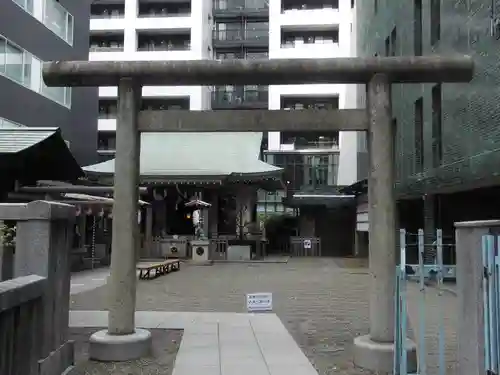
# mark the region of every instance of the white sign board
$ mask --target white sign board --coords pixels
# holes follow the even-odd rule
[[[247,312],[255,312],[272,311],[273,305],[272,293],[250,293],[252,294],[247,294],[246,298],[247,304]]]
[[[312,247],[312,245],[311,240],[304,240],[303,243],[304,249],[311,249]]]

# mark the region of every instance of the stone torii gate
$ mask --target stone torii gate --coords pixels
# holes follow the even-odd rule
[[[367,131],[370,151],[369,197],[370,249],[370,335],[355,338],[355,364],[374,371],[392,372],[394,345],[394,308],[396,236],[396,200],[394,186],[393,136],[390,89],[392,83],[420,83],[469,82],[473,75],[473,60],[466,56],[442,57],[423,57],[351,58],[320,59],[264,60],[117,62],[89,62],[71,61],[44,63],[43,76],[47,86],[118,86],[118,110],[114,188],[115,195],[112,248],[111,275],[109,281],[109,328],[91,336],[90,354],[96,360],[124,360],[136,358],[146,353],[152,343],[149,332],[135,328],[134,318],[136,290],[135,251],[137,231],[136,205],[138,201],[140,132],[323,131]],[[149,85],[266,85],[313,84],[367,84],[367,109],[282,111],[251,110],[247,111],[167,111],[159,113],[139,113],[142,86]],[[409,343],[410,362],[415,363],[415,344]]]

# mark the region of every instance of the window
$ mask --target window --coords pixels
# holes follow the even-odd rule
[[[13,1],[27,12],[31,14],[33,14],[34,8],[34,0],[13,0]]]
[[[351,8],[354,8],[355,4],[355,0],[351,0]]]
[[[0,74],[5,74],[6,62],[6,40],[0,37]]]
[[[58,2],[54,0],[45,0],[44,17],[43,22],[47,27],[57,35],[71,45],[73,44],[73,16]]]
[[[6,43],[5,52],[5,75],[15,81],[19,83],[24,83],[23,74],[23,50],[9,43]]]
[[[420,98],[415,101],[415,112],[414,116],[415,136],[415,152],[416,172],[423,172],[424,168],[424,159],[423,124],[423,100],[424,99]]]
[[[414,0],[414,52],[415,56],[421,56],[423,51],[422,42],[422,0]]]
[[[374,12],[377,13],[378,9],[378,0],[374,0]]]
[[[71,105],[71,88],[65,87],[47,87],[42,80],[42,61],[33,55],[0,35],[0,74],[25,87],[69,108]]]
[[[388,36],[385,40],[385,57],[390,56],[390,40]]]
[[[430,33],[431,41],[431,45],[435,45],[440,39],[441,25],[440,26],[441,12],[441,0],[431,0],[430,8],[430,26],[431,28]]]
[[[40,4],[41,9],[35,13],[34,9],[34,0],[12,0],[17,4],[62,39],[71,45],[73,44],[74,22],[73,16],[56,0],[38,0],[36,5]]]
[[[21,128],[26,127],[26,126],[13,121],[8,120],[0,117],[0,128]]]
[[[433,150],[433,166],[437,167],[441,165],[443,157],[442,132],[442,96],[441,85],[437,83],[432,89],[432,128]]]

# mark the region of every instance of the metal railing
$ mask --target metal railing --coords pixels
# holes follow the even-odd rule
[[[241,28],[235,29],[217,30],[213,30],[213,39],[219,41],[250,41],[267,40],[269,37],[269,28],[251,28],[247,29]]]
[[[91,19],[123,19],[125,15],[123,10],[123,12],[117,11],[113,11],[109,13],[101,13],[95,14],[97,13],[91,14],[90,20]]]
[[[294,142],[293,144],[295,149],[299,150],[308,149],[334,149],[334,150],[339,148],[338,143],[339,142],[331,141],[310,141],[306,142]]]
[[[294,191],[306,188],[312,188],[314,189],[323,187],[336,186],[338,166],[335,162],[329,163],[307,164],[309,163],[299,163],[291,161],[292,162],[278,163],[270,163],[276,166],[284,169],[284,179],[288,182],[287,189]]]
[[[170,12],[167,10],[154,11],[148,10],[150,11],[141,11],[141,9],[138,13],[138,17],[141,18],[152,18],[173,17],[188,17],[191,15],[191,11],[188,9],[176,12]]]
[[[268,4],[269,2],[265,0],[213,0],[213,9],[217,11],[249,11],[267,10],[269,6]]]
[[[268,91],[267,86],[257,89],[245,89],[242,87],[234,89],[236,90],[230,91],[225,89],[221,89],[217,87],[215,89],[212,93],[212,103],[222,104],[239,105],[247,103],[268,103]]]
[[[43,305],[43,296],[45,292],[46,278],[36,275],[14,278],[8,281],[0,282],[0,343],[0,374],[35,375],[39,373],[38,363],[42,356],[42,340],[44,332]]]
[[[188,44],[152,44],[142,45],[138,46],[137,51],[147,51],[151,52],[166,51],[186,51],[190,50],[191,46],[190,43],[186,43]]]
[[[91,46],[90,45],[89,52],[121,52],[124,50],[124,46],[122,45],[119,45],[115,46]]]
[[[432,245],[435,249],[434,264],[425,264],[425,248],[424,231],[420,228],[417,235],[417,249],[418,265],[407,264],[409,250],[407,240],[407,232],[402,228],[399,233],[400,261],[396,269],[396,283],[394,299],[395,324],[394,328],[395,336],[395,345],[393,369],[393,375],[407,375],[411,374],[426,375],[429,366],[428,359],[429,349],[437,359],[436,368],[432,368],[434,374],[445,375],[446,371],[445,354],[445,332],[444,328],[445,302],[442,297],[444,292],[443,287],[447,266],[443,264],[443,239],[442,230],[437,230]],[[415,278],[419,285],[416,335],[418,342],[416,368],[415,363],[409,362],[407,339],[409,334],[409,316],[407,283],[410,278]],[[432,278],[435,282],[435,286],[437,290],[437,302],[432,302],[437,304],[437,327],[432,328],[438,331],[433,334],[438,343],[435,348],[428,348],[427,343],[428,320],[426,316],[428,302],[426,296],[429,287],[428,283]]]

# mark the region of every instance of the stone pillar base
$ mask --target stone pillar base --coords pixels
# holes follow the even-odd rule
[[[394,343],[383,343],[372,341],[369,335],[356,337],[354,340],[354,364],[359,367],[381,374],[393,372],[394,354]],[[409,339],[406,340],[407,354],[407,365],[408,373],[415,373],[417,370],[417,348],[415,343]]]
[[[90,337],[89,344],[89,357],[93,360],[106,362],[113,361],[125,361],[138,359],[146,356],[151,353],[152,345],[152,339],[150,331],[142,329],[136,329],[134,333],[126,335],[110,335],[107,330],[103,330],[96,332]]]

